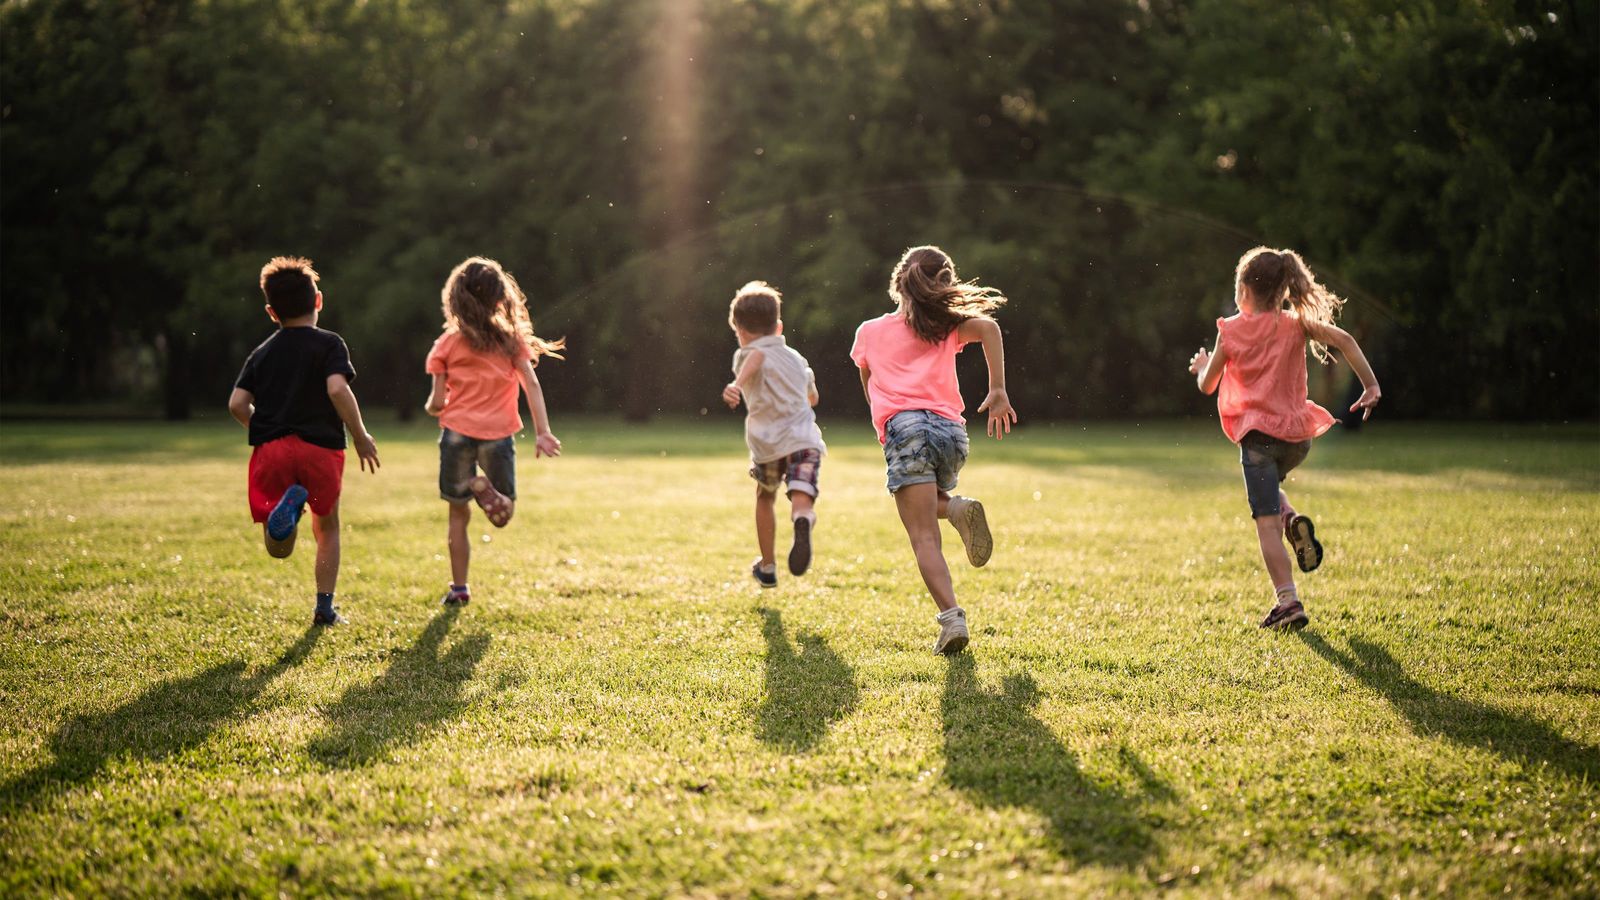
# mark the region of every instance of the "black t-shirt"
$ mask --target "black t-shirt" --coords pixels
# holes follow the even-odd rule
[[[344,426],[327,393],[326,378],[338,373],[353,381],[355,375],[345,343],[338,334],[312,326],[281,328],[255,349],[245,363],[234,386],[253,394],[255,407],[249,426],[249,445],[256,446],[292,434],[312,444],[341,451],[346,445]]]

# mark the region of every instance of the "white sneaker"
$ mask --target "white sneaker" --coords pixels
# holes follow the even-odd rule
[[[947,512],[948,519],[959,535],[965,547],[970,564],[975,567],[982,567],[989,561],[993,550],[993,541],[982,503],[970,498],[955,496],[949,500]]]
[[[941,619],[939,636],[933,648],[934,654],[953,655],[963,650],[969,644],[969,634],[963,610],[957,608],[949,619]]]

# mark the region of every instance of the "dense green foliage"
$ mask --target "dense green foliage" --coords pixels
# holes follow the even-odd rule
[[[569,337],[574,354],[544,376],[556,408],[696,410],[713,399],[731,351],[723,304],[742,280],[767,277],[789,294],[789,335],[818,364],[826,405],[854,403],[846,352],[855,323],[886,308],[887,271],[907,244],[941,243],[964,270],[1008,292],[1017,405],[1030,415],[1172,413],[1200,408],[1180,365],[1230,303],[1229,278],[1237,253],[1257,242],[1296,247],[1353,300],[1346,319],[1368,345],[1395,413],[1593,418],[1600,410],[1596,243],[1600,236],[1600,16],[1574,2],[1139,0],[1135,3],[762,0],[470,0],[449,4],[344,0],[34,0],[0,5],[0,400],[165,400],[170,414],[218,401],[247,350],[268,333],[253,277],[268,255],[300,252],[318,261],[329,300],[324,322],[350,340],[364,398],[409,410],[421,403],[421,357],[438,329],[437,292],[447,270],[469,252],[501,258],[529,289],[540,330]],[[1317,390],[1331,404],[1342,390],[1334,378]]]
[[[976,438],[962,490],[984,499],[998,540],[994,561],[974,571],[948,529],[945,550],[974,631],[969,651],[949,661],[928,652],[937,626],[883,480],[882,457],[865,420],[829,427],[813,570],[764,592],[746,574],[755,545],[743,444],[736,424],[631,426],[555,417],[568,452],[555,461],[521,457],[517,519],[496,531],[474,512],[473,603],[444,612],[445,511],[434,490],[436,428],[377,421],[383,470],[346,476],[340,601],[349,625],[311,631],[312,536],[285,562],[267,557],[245,511],[243,431],[223,422],[105,426],[11,423],[0,432],[0,785],[0,894],[11,896],[280,895],[561,896],[601,889],[628,896],[1102,896],[1172,888],[1193,896],[1593,896],[1600,887],[1600,606],[1600,432],[1597,428],[1401,423],[1323,439],[1287,486],[1298,508],[1316,516],[1328,561],[1299,580],[1313,622],[1299,635],[1264,634],[1253,624],[1270,601],[1231,446],[1212,424],[1033,426],[1000,444]]]

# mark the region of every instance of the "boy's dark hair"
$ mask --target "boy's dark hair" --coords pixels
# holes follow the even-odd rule
[[[781,293],[774,287],[763,281],[750,281],[740,288],[730,306],[730,324],[756,335],[768,335],[776,332],[781,310]]]
[[[315,308],[319,277],[310,260],[299,257],[274,257],[261,270],[259,283],[268,304],[280,320],[300,317],[311,313]]]

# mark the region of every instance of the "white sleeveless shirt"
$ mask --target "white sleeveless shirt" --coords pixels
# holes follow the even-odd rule
[[[808,396],[815,388],[815,377],[805,358],[788,346],[782,335],[768,335],[751,342],[737,351],[733,358],[733,370],[736,376],[752,351],[762,351],[762,366],[742,392],[747,409],[745,432],[752,462],[759,464],[783,458],[801,450],[815,449],[825,453],[826,448]]]

